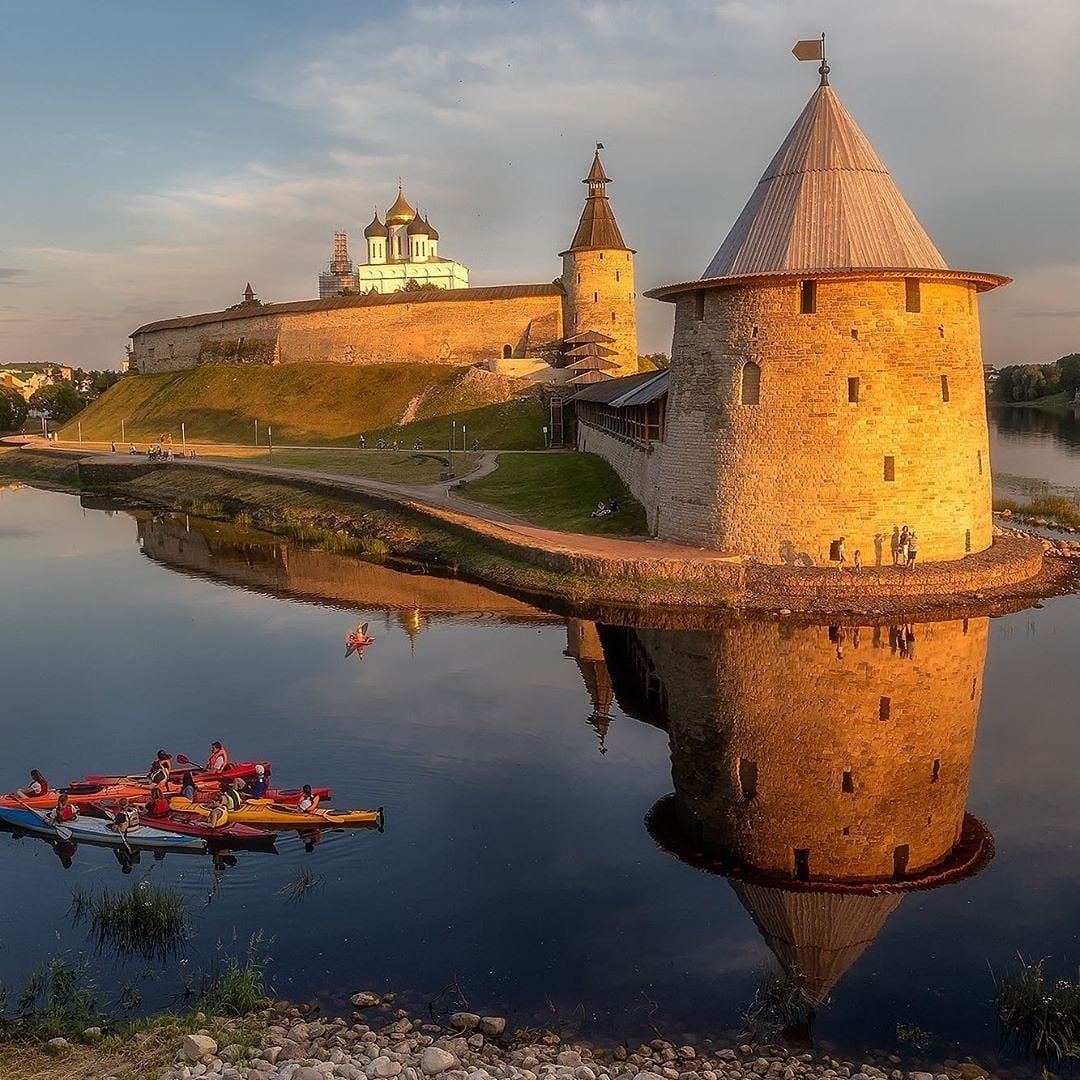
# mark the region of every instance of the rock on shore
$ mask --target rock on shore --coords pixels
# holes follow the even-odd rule
[[[342,1019],[313,1019],[297,1008],[280,1005],[266,1012],[267,1028],[260,1047],[246,1051],[237,1045],[221,1048],[205,1033],[186,1036],[173,1065],[160,1073],[161,1080],[192,1080],[203,1077],[225,1080],[478,1080],[802,1080],[976,1080],[987,1073],[973,1062],[955,1063],[945,1072],[915,1072],[789,1052],[786,1048],[748,1045],[704,1050],[657,1039],[634,1048],[619,1046],[611,1050],[564,1042],[553,1033],[517,1032],[507,1038],[505,1018],[468,1013],[453,1014],[448,1028],[411,1019],[400,1009],[389,1022],[378,1027]]]

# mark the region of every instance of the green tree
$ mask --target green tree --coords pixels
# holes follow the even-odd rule
[[[410,277],[398,291],[407,292],[426,291],[439,290],[441,287],[433,282],[427,281],[421,282],[417,279]]]
[[[638,359],[638,371],[643,372],[655,370],[663,370],[669,368],[671,359],[669,354],[661,352],[649,354],[639,354]]]
[[[28,404],[22,396],[11,387],[0,385],[0,431],[16,431],[21,429],[26,420],[28,413]]]
[[[48,419],[58,423],[64,423],[81,411],[85,404],[79,397],[71,382],[63,381],[42,386],[32,394],[29,403],[30,408],[41,411]]]
[[[1080,353],[1074,353],[1062,357],[1056,361],[1055,367],[1058,369],[1061,389],[1067,392],[1071,396],[1075,395],[1080,386]]]

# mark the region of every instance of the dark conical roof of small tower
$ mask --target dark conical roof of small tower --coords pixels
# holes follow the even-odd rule
[[[598,146],[588,175],[582,182],[588,185],[588,195],[573,239],[567,251],[598,249],[631,250],[625,244],[606,193],[606,184],[613,182],[606,174],[600,158]]]
[[[822,80],[761,178],[753,194],[703,275],[705,279],[759,274],[870,269],[947,269],[946,263],[904,199],[879,157],[827,81]]]
[[[415,216],[406,229],[407,235],[430,235],[430,230],[425,219],[421,217],[418,210]]]
[[[439,241],[439,232],[432,226],[431,226],[427,215],[425,212],[424,221],[427,228],[429,239]]]
[[[807,1003],[814,1008],[824,1002],[835,984],[875,938],[902,899],[901,893],[851,894],[823,891],[793,890],[732,880],[731,885],[787,974],[799,988]]]

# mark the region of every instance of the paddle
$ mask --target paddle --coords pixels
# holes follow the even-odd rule
[[[47,817],[36,809],[28,804],[16,795],[14,795],[15,800],[25,809],[29,811],[37,817],[44,823],[51,826],[56,832],[59,838],[64,841],[68,841],[72,838],[72,834],[71,830],[54,822],[49,821]]]
[[[176,757],[177,762],[182,765],[190,766],[201,771],[208,771],[208,765],[203,765],[193,761],[183,754],[178,754]]]

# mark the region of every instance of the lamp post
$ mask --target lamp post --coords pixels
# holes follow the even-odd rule
[[[121,421],[121,445],[125,440],[126,442],[125,423],[124,418]]]
[[[466,426],[463,421],[462,430],[462,448],[463,452],[467,449],[466,438]]]
[[[186,451],[186,425],[183,421],[181,425],[182,437],[182,449],[183,455],[186,459],[187,454]]]
[[[268,446],[268,458],[272,460],[272,426],[268,424],[267,428]]]
[[[258,425],[259,423],[256,418],[254,421],[254,445],[257,447],[259,443]]]
[[[78,439],[81,447],[83,440],[82,438],[81,421],[77,422],[78,430]]]

